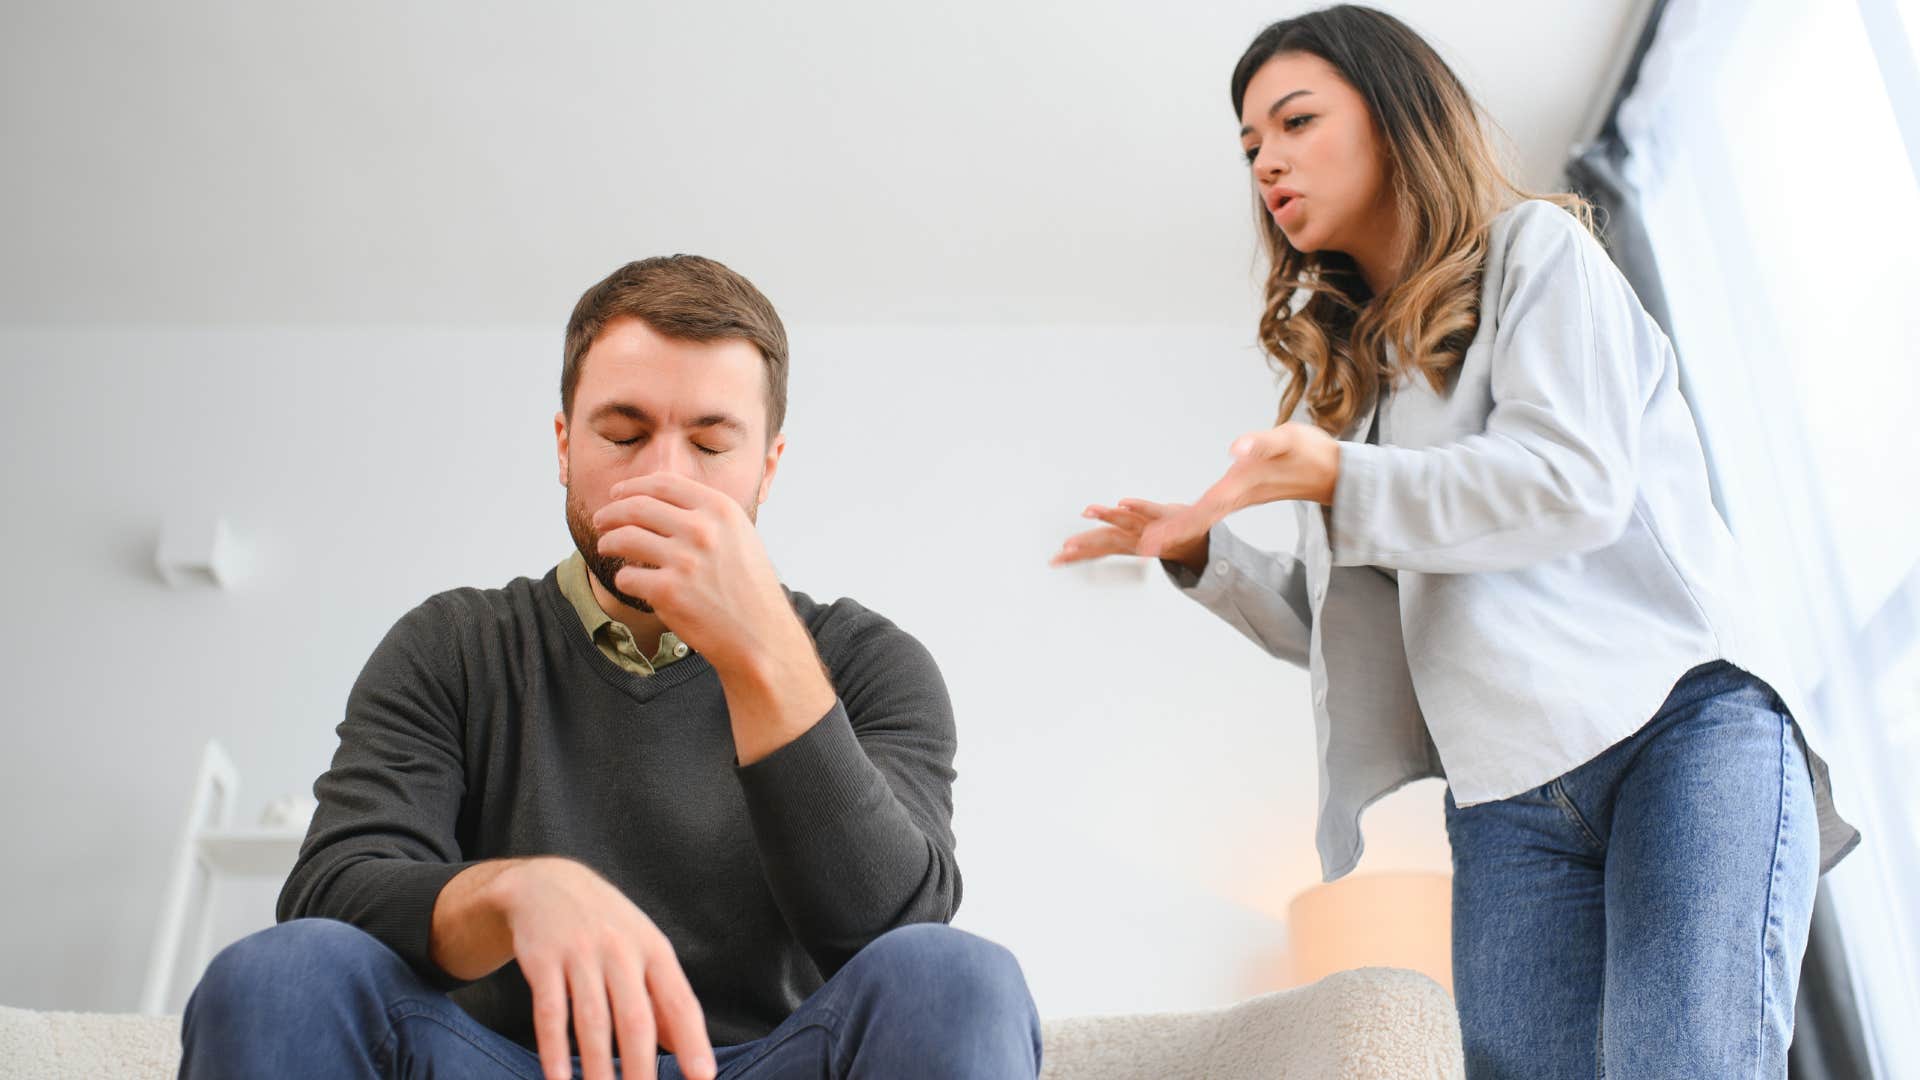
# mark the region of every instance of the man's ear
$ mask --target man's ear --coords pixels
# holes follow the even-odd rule
[[[556,413],[554,421],[555,427],[559,482],[565,488],[569,483],[568,455],[569,435],[566,413],[562,411]]]
[[[768,448],[764,465],[763,474],[757,495],[756,505],[764,504],[770,496],[770,490],[787,443],[786,435],[782,433],[775,436]]]

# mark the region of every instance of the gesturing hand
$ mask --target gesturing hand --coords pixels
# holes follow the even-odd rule
[[[1339,474],[1339,442],[1317,426],[1291,422],[1275,428],[1241,436],[1230,447],[1235,460],[1224,475],[1193,504],[1148,525],[1140,537],[1139,554],[1158,555],[1181,549],[1195,535],[1205,536],[1211,526],[1239,509],[1276,501],[1301,500],[1331,505]]]
[[[1121,499],[1116,507],[1093,505],[1086,508],[1082,516],[1104,522],[1104,526],[1069,537],[1050,561],[1052,566],[1060,566],[1112,555],[1146,555],[1162,553],[1143,550],[1142,535],[1153,524],[1184,513],[1190,508],[1181,504],[1165,505],[1138,499]],[[1197,534],[1182,532],[1161,538],[1163,557],[1170,561],[1184,564],[1197,571],[1204,565],[1208,552],[1208,535],[1203,527]]]
[[[681,1069],[690,1080],[712,1080],[716,1068],[701,1009],[666,937],[623,893],[584,865],[565,858],[541,857],[514,866],[497,880],[515,957],[532,991],[533,1021],[542,1069],[548,1080],[566,1080],[572,1073],[566,1022],[571,1013],[585,1080],[614,1080],[610,1036],[616,1036],[624,1076],[653,1080],[658,1046],[663,1044],[675,1053]]]

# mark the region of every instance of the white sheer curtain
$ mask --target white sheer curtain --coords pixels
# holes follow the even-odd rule
[[[1665,13],[1640,75],[1616,122],[1629,149],[1625,175],[1637,191],[1672,315],[1673,329],[1732,525],[1767,582],[1816,714],[1801,719],[1832,768],[1839,809],[1865,833],[1862,845],[1828,879],[1879,1076],[1920,1076],[1920,611],[1920,78],[1916,78],[1920,0],[1675,0]]]

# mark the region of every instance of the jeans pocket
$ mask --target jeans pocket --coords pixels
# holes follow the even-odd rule
[[[1606,845],[1566,792],[1561,780],[1557,779],[1543,786],[1542,791],[1545,798],[1556,806],[1577,829],[1596,854],[1605,853]]]

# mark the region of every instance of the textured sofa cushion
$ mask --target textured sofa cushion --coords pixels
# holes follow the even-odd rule
[[[12,1080],[65,1080],[83,1078],[123,1078],[129,1080],[171,1080],[177,1073],[180,1054],[178,1016],[33,1011],[0,1006],[0,1076]]]
[[[1284,1078],[1368,1078],[1372,1080],[1456,1080],[1465,1076],[1457,1011],[1449,994],[1427,976],[1399,969],[1369,968],[1336,973],[1308,986],[1260,996],[1227,1008],[1202,1012],[1097,1017],[1051,1021],[1044,1025],[1044,1080],[1278,1080]]]
[[[1371,1080],[1456,1080],[1464,1075],[1457,1017],[1451,998],[1433,981],[1413,972],[1377,968],[1338,973],[1306,987],[1264,995],[1228,1008],[1198,1012],[1079,1018],[1047,1022],[1044,1031],[1044,1080],[1278,1080],[1282,1078],[1367,1078]],[[7,1080],[172,1080],[178,1070],[179,1017],[36,1011],[0,1006],[0,1078]]]

